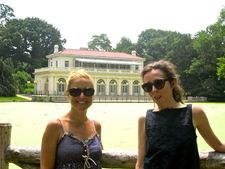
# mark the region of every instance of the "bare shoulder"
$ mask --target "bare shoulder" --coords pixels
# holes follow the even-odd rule
[[[141,121],[145,120],[145,116],[141,116],[137,119],[140,121]]]
[[[97,133],[99,133],[100,135],[101,131],[101,126],[100,122],[99,122],[95,120],[94,119],[94,123]]]
[[[203,107],[197,106],[192,106],[192,114],[196,115],[200,115],[205,112],[204,111],[202,108]]]
[[[63,134],[63,130],[60,122],[57,118],[56,120],[52,120],[47,123],[45,130],[43,134],[42,141],[43,146],[46,145],[47,145],[51,144],[52,146],[57,144],[58,140],[59,141]]]
[[[59,134],[61,132],[62,128],[60,121],[57,119],[53,119],[55,120],[50,120],[47,124],[46,128],[46,132],[58,133]]]
[[[140,125],[145,124],[145,116],[140,116],[138,119],[138,124]]]
[[[197,127],[206,121],[207,119],[206,115],[203,109],[201,108],[203,107],[197,106],[193,106],[192,109],[193,122],[195,127]]]

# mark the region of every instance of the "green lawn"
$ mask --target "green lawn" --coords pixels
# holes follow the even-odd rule
[[[212,129],[218,138],[224,142],[225,142],[225,130],[224,132],[225,124],[225,103],[193,103],[196,105],[202,106],[205,111]],[[198,142],[199,148],[201,151],[208,150],[212,150],[200,135],[197,131],[198,138]]]
[[[24,101],[28,101],[28,99],[22,97],[16,96],[14,97],[0,97],[0,102],[11,102]]]
[[[64,103],[18,102],[0,102],[0,123],[12,123],[12,129],[11,144],[18,146],[40,146],[42,134],[47,123],[51,119],[59,117],[67,112],[70,107],[68,103]],[[137,150],[137,122],[139,116],[145,115],[146,110],[153,107],[153,103],[94,103],[90,108],[88,112],[89,117],[98,121],[101,122],[102,128],[102,140],[104,149],[112,149]],[[225,134],[224,130],[225,126],[225,103],[193,103],[193,105],[200,105],[205,111],[213,130],[220,140],[225,141]],[[212,150],[205,142],[197,132],[199,151]],[[19,169],[12,165],[11,165],[10,169]]]
[[[12,102],[6,103],[2,102],[0,105],[0,122],[4,121],[12,123],[12,144],[23,146],[40,146],[42,134],[48,120],[59,117],[65,113],[69,110],[69,103],[46,103],[24,102]],[[104,146],[107,149],[115,148],[132,149],[136,149],[137,145],[137,120],[139,116],[144,115],[147,109],[152,107],[153,105],[149,103],[94,103],[89,110],[88,115],[92,118],[97,120],[101,122],[102,126],[102,138]],[[205,111],[207,115],[212,128],[216,135],[223,140],[225,140],[225,136],[224,127],[220,127],[225,125],[225,103],[192,103],[195,105],[200,105]],[[198,138],[199,150],[211,149],[200,136]],[[33,133],[35,130],[35,136]],[[114,138],[112,141],[112,137]]]

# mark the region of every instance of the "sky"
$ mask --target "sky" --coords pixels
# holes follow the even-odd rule
[[[129,38],[133,43],[137,42],[138,37],[142,31],[149,29],[157,29],[169,31],[174,31],[182,33],[188,33],[195,35],[198,31],[205,30],[207,26],[214,24],[217,20],[221,11],[225,6],[225,0],[63,0],[0,0],[0,2],[13,8],[16,18],[37,17],[52,25],[60,31],[62,38],[66,38],[67,42],[64,48],[71,49],[77,49],[88,46],[88,42],[92,40],[92,35],[98,35],[105,33],[111,42],[111,45],[115,48],[120,39],[123,37]]]

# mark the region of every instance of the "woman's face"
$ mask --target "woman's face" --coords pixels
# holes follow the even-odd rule
[[[86,110],[91,106],[93,98],[93,96],[88,96],[84,95],[87,94],[82,90],[87,89],[94,88],[91,80],[86,78],[79,78],[81,79],[72,80],[70,84],[68,89],[72,89],[74,88],[79,90],[80,88],[82,92],[81,91],[80,95],[72,96],[67,90],[67,94],[71,104],[75,109],[78,109],[82,111]]]
[[[173,99],[172,88],[170,82],[165,78],[167,78],[164,73],[164,72],[159,69],[152,69],[152,70],[145,74],[143,78],[144,85],[145,83],[149,84],[147,85],[146,86],[151,89],[148,92],[149,95],[153,100],[156,104],[160,106],[160,105],[165,104],[171,100],[169,99]]]

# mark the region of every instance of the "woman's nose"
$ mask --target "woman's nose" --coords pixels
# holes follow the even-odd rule
[[[156,91],[157,89],[153,84],[152,87],[152,91]]]

